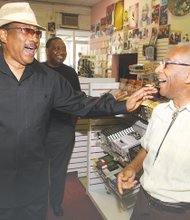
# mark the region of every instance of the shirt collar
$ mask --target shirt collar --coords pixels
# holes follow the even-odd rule
[[[174,111],[177,111],[176,107],[174,105],[173,100],[170,100],[166,106],[167,107],[169,107],[172,111],[176,112]],[[188,103],[188,104],[182,107],[178,110],[180,112],[186,109],[190,112],[190,103]]]
[[[38,60],[37,62],[35,58],[34,57],[34,61],[30,64],[25,66],[27,67],[25,69],[23,75],[20,80],[21,81],[29,77],[34,73],[39,71],[38,64]],[[12,76],[13,75],[9,67],[4,58],[3,53],[3,49],[4,48],[0,47],[0,71],[1,71],[5,74]]]

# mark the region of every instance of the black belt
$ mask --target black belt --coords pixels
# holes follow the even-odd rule
[[[149,205],[150,205],[155,208],[159,210],[163,210],[173,212],[183,212],[187,210],[190,210],[190,203],[183,202],[175,203],[164,202],[160,200],[153,197],[144,190],[143,190],[146,197],[149,203]]]

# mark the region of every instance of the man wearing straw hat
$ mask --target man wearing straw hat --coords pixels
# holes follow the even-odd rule
[[[123,114],[127,112],[135,110],[141,103],[143,99],[150,98],[156,90],[151,88],[143,88],[129,97],[127,101],[119,102],[114,99],[113,95],[109,94],[105,94],[99,99],[92,97],[88,97],[82,92],[75,92],[67,81],[60,75],[44,65],[39,63],[34,57],[40,42],[41,32],[44,28],[37,23],[34,13],[28,3],[22,2],[4,4],[0,10],[0,39],[1,43],[0,54],[0,153],[0,219],[5,220],[45,220],[46,216],[48,199],[48,161],[46,156],[45,147],[46,132],[49,119],[49,114],[52,109],[56,109],[66,113],[70,113],[80,116],[93,116]]]

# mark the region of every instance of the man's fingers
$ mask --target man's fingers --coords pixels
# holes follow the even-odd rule
[[[123,194],[123,189],[121,184],[118,184],[118,190],[121,195]]]
[[[123,181],[122,183],[118,184],[118,190],[121,195],[123,194],[123,190],[125,189],[128,190],[126,189],[131,189],[135,187],[137,183],[137,181],[135,180],[131,182],[127,181],[125,182]]]

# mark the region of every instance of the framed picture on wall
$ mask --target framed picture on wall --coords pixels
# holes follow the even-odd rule
[[[124,1],[122,0],[118,2],[117,2],[115,6],[115,10],[114,21],[114,26],[116,31],[118,31],[122,30],[123,26],[123,17],[124,5]]]
[[[114,19],[114,10],[115,4],[110,4],[112,5],[107,6],[106,11],[106,20],[107,26],[112,25],[113,25]]]
[[[181,42],[181,31],[171,30],[170,29],[169,38],[169,44],[179,44],[177,43]]]
[[[160,5],[159,4],[152,7],[152,24],[159,24],[160,9]]]
[[[155,45],[158,37],[158,28],[157,27],[153,27],[152,30],[152,34],[151,35],[149,44],[151,45]]]
[[[164,5],[160,7],[160,16],[159,25],[167,25],[168,21],[168,9],[167,5]]]
[[[163,26],[159,26],[158,39],[167,38],[169,38],[170,26],[171,25],[161,25]]]
[[[129,15],[128,19],[129,19],[128,21],[129,25],[129,29],[134,29],[138,27],[138,17],[139,13],[138,15],[139,9],[139,4],[137,3],[129,7]]]
[[[55,22],[48,22],[48,32],[56,33],[55,32]]]
[[[106,21],[106,17],[104,17],[100,19],[101,30],[105,32],[106,30],[106,25],[107,27]]]
[[[142,27],[146,27],[146,26],[151,24],[151,14],[152,16],[151,12],[152,8],[151,10],[151,1],[145,0],[141,1],[140,0],[140,5],[139,9],[140,13],[139,26]]]

